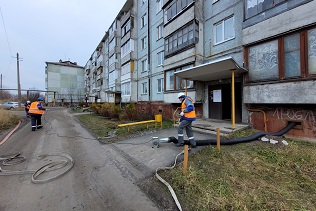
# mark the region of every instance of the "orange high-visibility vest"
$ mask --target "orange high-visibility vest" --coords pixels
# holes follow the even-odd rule
[[[184,113],[184,117],[189,118],[196,118],[195,107],[194,110],[186,113]],[[185,101],[188,100],[189,100],[193,103],[191,104],[194,104],[193,100],[191,98],[187,98],[184,100],[183,101],[181,105],[181,109],[183,112],[186,107]]]
[[[41,102],[35,101],[37,102],[33,102],[31,105],[29,109],[29,113],[32,114],[43,114],[46,112],[43,110],[38,109],[37,105]]]

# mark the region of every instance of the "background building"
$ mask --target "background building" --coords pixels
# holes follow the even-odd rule
[[[84,67],[78,66],[76,62],[64,61],[60,60],[59,62],[46,62],[45,73],[46,77],[45,80],[45,84],[47,91],[45,95],[45,102],[51,104],[55,104],[60,105],[78,103],[84,102],[85,96],[84,71]]]

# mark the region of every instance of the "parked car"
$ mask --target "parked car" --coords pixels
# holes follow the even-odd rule
[[[1,107],[2,107],[9,110],[11,109],[18,108],[18,102],[6,102],[2,104],[1,103]]]

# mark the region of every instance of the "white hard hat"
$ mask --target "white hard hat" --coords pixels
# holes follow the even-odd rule
[[[179,93],[178,94],[178,98],[186,96],[185,95],[185,93],[181,92]]]
[[[27,101],[27,103],[32,103],[29,101]]]

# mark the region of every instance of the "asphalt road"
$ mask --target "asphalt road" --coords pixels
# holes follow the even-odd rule
[[[105,144],[101,143],[87,131],[67,109],[61,108],[50,108],[42,118],[44,128],[32,132],[30,122],[24,123],[7,141],[0,146],[0,157],[7,154],[20,152],[26,159],[23,163],[10,166],[0,165],[1,169],[14,171],[37,170],[45,164],[53,161],[66,160],[62,156],[49,156],[43,159],[39,159],[38,155],[47,154],[67,154],[73,158],[74,162],[73,168],[58,179],[40,184],[34,184],[31,179],[33,174],[27,174],[4,176],[0,176],[0,211],[19,210],[23,211],[50,210],[94,210],[128,211],[177,210],[171,196],[167,191],[162,198],[173,202],[161,206],[161,201],[153,199],[139,185],[142,181],[154,175],[157,168],[172,165],[175,158],[183,149],[175,147],[172,143],[162,143],[159,148],[152,148],[151,137],[163,137],[176,136],[177,132],[175,128],[158,131],[113,144]],[[63,169],[69,167],[69,162],[65,168],[39,175],[38,179],[46,179],[58,175]],[[203,138],[207,135],[195,134],[196,138]]]

